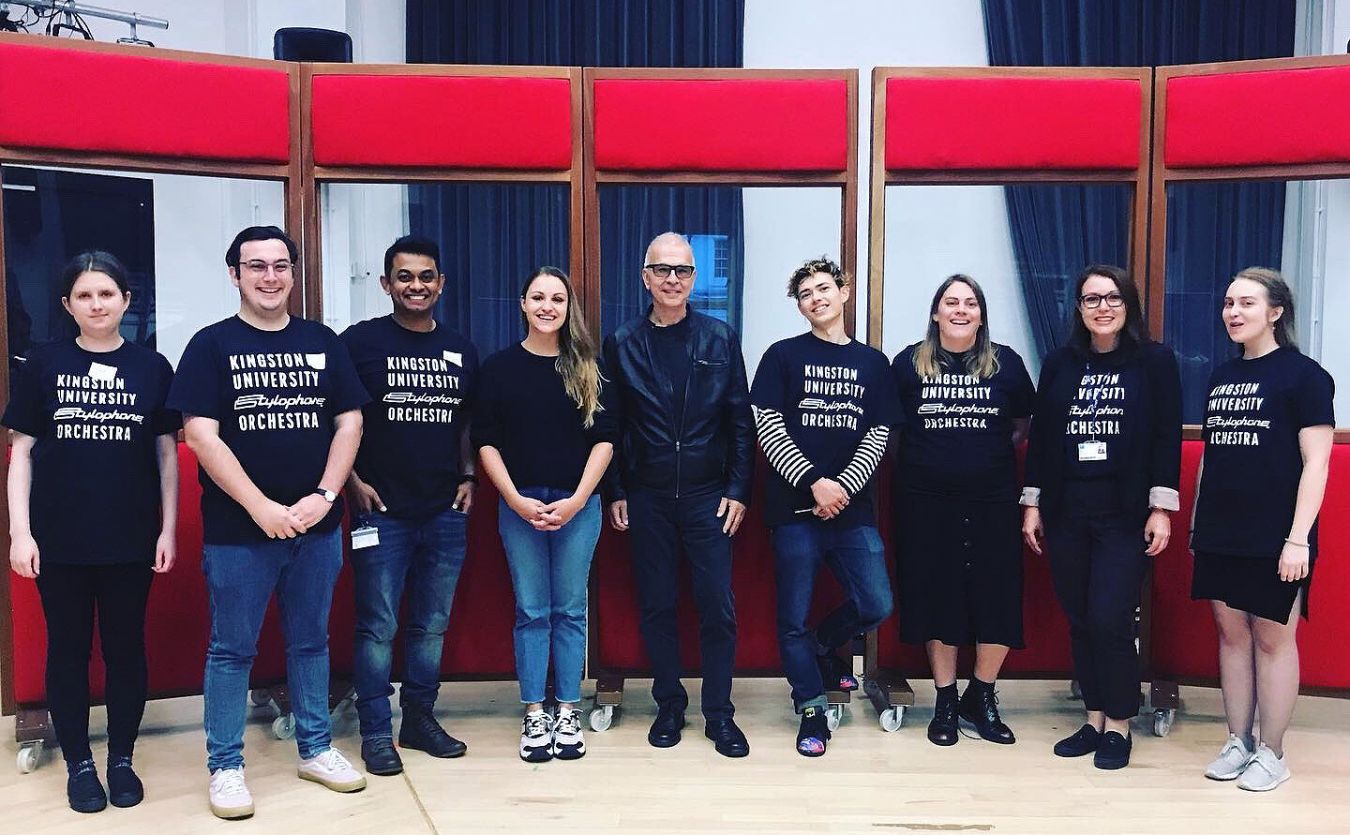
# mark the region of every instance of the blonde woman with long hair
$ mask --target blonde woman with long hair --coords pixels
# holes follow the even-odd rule
[[[579,759],[585,752],[579,703],[587,633],[587,590],[589,570],[602,520],[597,487],[612,457],[616,426],[592,341],[568,275],[553,267],[536,269],[522,288],[520,303],[526,338],[489,358],[482,366],[471,431],[484,471],[499,493],[498,524],[512,579],[516,601],[514,643],[521,702],[525,707],[519,753],[526,762]],[[559,710],[555,718],[542,710],[551,656]]]

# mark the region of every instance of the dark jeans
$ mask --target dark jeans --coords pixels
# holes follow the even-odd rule
[[[379,544],[351,552],[355,589],[354,686],[362,739],[392,738],[392,715],[389,700],[394,691],[390,681],[400,608],[406,587],[407,604],[404,631],[404,668],[401,675],[400,704],[433,708],[438,693],[443,643],[458,579],[465,559],[467,515],[450,508],[424,519],[398,519],[376,512],[362,520],[378,530]]]
[[[96,609],[102,654],[105,666],[109,756],[132,756],[144,710],[148,684],[145,638],[146,607],[153,574],[149,564],[77,565],[43,562],[37,582],[47,626],[46,692],[48,707],[64,760],[76,763],[91,758],[88,732],[90,703],[89,670]]]
[[[1141,585],[1150,559],[1144,552],[1142,523],[1129,520],[1115,509],[1117,503],[1092,501],[1090,496],[1080,499],[1066,498],[1065,506],[1044,521],[1045,543],[1056,593],[1069,621],[1074,666],[1085,708],[1121,720],[1133,717],[1138,713],[1140,689],[1139,661],[1136,645],[1136,609],[1139,605]]]
[[[874,525],[841,526],[814,518],[774,527],[772,541],[776,559],[777,617],[780,653],[795,709],[800,713],[809,706],[825,707],[827,703],[817,659],[820,649],[835,650],[856,635],[871,630],[888,617],[894,605],[887,569],[884,546]],[[823,562],[827,564],[847,595],[847,599],[822,620],[814,631],[806,625],[812,601],[815,579]]]
[[[735,710],[730,698],[737,629],[731,582],[731,538],[721,531],[725,520],[715,516],[722,496],[716,493],[669,499],[636,490],[627,497],[632,546],[632,556],[641,612],[641,633],[653,667],[653,697],[659,705],[672,703],[682,709],[688,705],[688,695],[680,680],[681,666],[676,615],[679,555],[682,550],[692,569],[693,592],[700,617],[700,643],[703,675],[702,712],[707,720],[731,719]]]

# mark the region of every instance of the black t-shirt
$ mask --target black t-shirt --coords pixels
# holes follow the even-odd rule
[[[652,337],[651,343],[656,356],[656,361],[665,373],[671,384],[672,413],[679,427],[684,414],[687,385],[692,363],[689,347],[690,317],[687,315],[677,323],[664,327],[648,322]]]
[[[750,392],[760,441],[773,470],[766,486],[765,521],[769,527],[809,519],[814,503],[810,487],[820,476],[835,479],[851,494],[850,503],[834,521],[844,525],[874,525],[872,476],[884,453],[889,428],[901,419],[893,381],[885,355],[857,340],[838,345],[808,333],[771,344],[761,360]],[[783,443],[782,428],[792,444]]]
[[[259,330],[235,316],[205,327],[193,336],[183,354],[169,399],[169,405],[185,414],[219,421],[219,434],[253,483],[270,499],[289,506],[318,489],[335,431],[335,416],[362,407],[369,399],[344,345],[330,329],[320,323],[294,317],[279,331]],[[205,542],[213,544],[246,544],[268,539],[245,510],[216,485],[204,468],[199,469]],[[342,498],[310,532],[326,532],[340,523]]]
[[[1066,417],[1063,452],[1068,463],[1067,473],[1070,478],[1091,479],[1115,476],[1122,468],[1126,434],[1132,431],[1139,421],[1138,404],[1144,373],[1139,364],[1127,362],[1129,349],[1119,348],[1110,352],[1089,354],[1079,381],[1069,402]],[[1105,458],[1083,457],[1080,445],[1098,443],[1105,444]]]
[[[1021,357],[1008,346],[994,345],[999,367],[993,376],[981,379],[970,375],[965,368],[969,352],[951,353],[939,350],[937,357],[941,373],[934,377],[920,377],[912,360],[918,344],[909,346],[896,356],[892,368],[905,418],[899,448],[897,476],[906,491],[981,501],[1015,501],[1018,491],[1015,453],[1012,442],[1013,419],[1026,418],[1031,414],[1034,387]]]
[[[563,380],[556,367],[557,357],[534,355],[518,343],[491,356],[483,363],[477,388],[470,431],[474,447],[493,446],[500,454],[515,488],[546,487],[570,491],[577,488],[594,444],[617,441],[617,419],[613,385],[601,380],[600,409],[594,414],[591,428],[584,427],[581,410],[565,390]]]
[[[1192,541],[1194,551],[1277,560],[1292,524],[1303,463],[1298,440],[1298,431],[1309,426],[1336,425],[1333,409],[1334,383],[1330,375],[1310,358],[1291,348],[1281,348],[1252,360],[1233,359],[1216,368],[1210,378],[1203,433],[1205,443],[1202,479],[1199,491]],[[1308,539],[1315,543],[1316,523]]]
[[[55,564],[100,564],[153,562],[160,526],[160,479],[156,443],[157,436],[176,432],[182,423],[178,413],[165,407],[174,372],[166,359],[153,350],[128,342],[112,352],[88,352],[70,340],[37,347],[16,372],[12,396],[2,422],[15,431],[34,437],[29,523],[43,560]]]
[[[467,339],[449,327],[439,326],[429,332],[415,332],[402,327],[390,315],[354,324],[341,335],[371,400],[364,408],[363,437],[354,468],[362,480],[373,486],[392,517],[417,518],[441,512],[452,504],[462,472],[460,440],[468,420],[478,368],[477,351]]]

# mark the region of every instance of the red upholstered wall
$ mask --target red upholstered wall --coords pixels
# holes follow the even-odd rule
[[[1350,66],[1171,77],[1167,80],[1164,161],[1169,168],[1212,167],[1337,162],[1350,161],[1350,113],[1345,104],[1350,98]]]
[[[332,75],[315,75],[313,81],[311,113],[314,159],[319,165],[428,166],[471,168],[568,169],[572,161],[571,83],[567,78]]]
[[[1141,84],[1135,80],[1031,77],[969,78],[891,77],[886,80],[886,167],[891,170],[912,169],[1134,169],[1140,161]]]
[[[594,82],[595,164],[601,170],[811,171],[843,171],[848,164],[848,89],[843,79],[786,79],[692,80],[599,78]]]
[[[0,45],[0,146],[135,154],[145,156],[284,163],[289,159],[290,77],[287,71],[157,58],[5,43]]]

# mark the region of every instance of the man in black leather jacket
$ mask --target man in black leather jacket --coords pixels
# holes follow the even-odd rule
[[[694,255],[688,242],[676,233],[664,233],[653,240],[647,250],[641,277],[653,300],[646,314],[623,324],[603,342],[606,375],[617,388],[621,404],[621,442],[607,487],[611,525],[617,530],[632,530],[631,548],[641,611],[641,632],[654,668],[653,696],[660,709],[647,738],[654,747],[670,747],[680,742],[688,696],[679,679],[681,669],[676,618],[679,555],[682,550],[692,569],[693,589],[700,616],[700,641],[703,670],[702,706],[706,735],[722,755],[739,758],[749,753],[748,741],[734,722],[730,693],[736,641],[736,622],[731,583],[731,539],[741,523],[750,494],[755,438],[744,363],[737,334],[727,324],[690,310],[687,303],[695,278]]]

